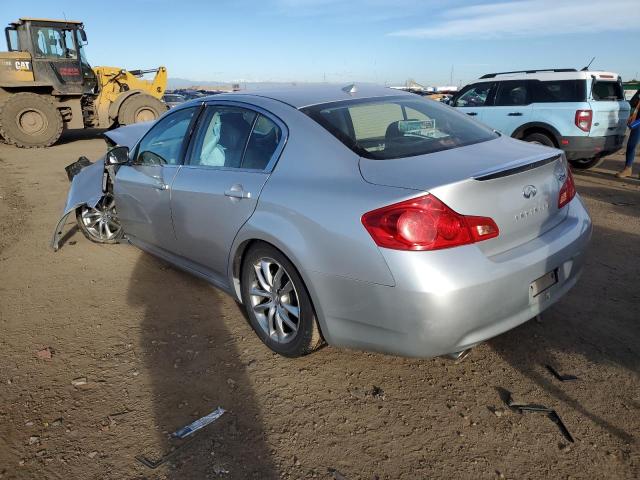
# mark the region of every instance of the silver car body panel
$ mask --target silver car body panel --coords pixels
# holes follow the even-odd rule
[[[553,159],[537,168],[483,181],[480,177],[558,155],[558,151],[505,138],[423,156],[390,160],[363,160],[317,123],[295,108],[347,98],[402,94],[394,90],[361,88],[356,94],[332,87],[312,88],[280,94],[269,92],[227,94],[185,103],[168,113],[203,102],[234,101],[265,110],[286,124],[290,135],[275,168],[271,172],[253,173],[250,198],[221,198],[220,191],[238,183],[250,185],[246,175],[239,179],[214,168],[203,174],[187,166],[175,167],[175,174],[163,180],[165,198],[137,202],[150,224],[156,223],[154,210],[163,204],[165,223],[151,242],[131,234],[130,242],[212,283],[240,300],[239,265],[247,245],[256,240],[268,242],[283,252],[294,263],[310,294],[321,331],[329,344],[424,358],[461,350],[524,323],[558,301],[578,280],[591,233],[591,221],[578,195],[562,209],[557,208],[557,193],[567,166],[563,157]],[[378,247],[361,223],[363,213],[431,192],[461,214],[494,217],[505,235],[480,243],[436,251],[397,251]],[[550,205],[538,215],[530,215],[525,223],[514,223],[526,204],[522,189],[530,183],[538,183],[538,197]],[[536,297],[531,294],[531,283],[550,272],[557,272],[557,283]],[[132,166],[121,167],[116,180],[116,197],[131,194],[117,179],[131,174]],[[172,236],[177,242],[168,247],[161,242]]]

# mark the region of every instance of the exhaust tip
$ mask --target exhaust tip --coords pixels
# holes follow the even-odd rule
[[[467,349],[460,351],[447,354],[446,357],[458,363],[462,362],[470,353],[472,349],[471,348],[467,348]]]

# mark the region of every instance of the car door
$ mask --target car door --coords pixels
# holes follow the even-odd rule
[[[498,82],[493,106],[487,110],[483,121],[488,125],[506,135],[511,136],[518,127],[528,122],[531,116],[531,112],[532,82],[528,80],[510,80]]]
[[[496,82],[482,82],[469,85],[462,90],[453,100],[452,105],[456,108],[479,121],[484,122],[484,113],[487,106],[491,105],[492,100],[495,89]]]
[[[190,145],[185,164],[178,172],[173,183],[171,203],[174,227],[181,253],[195,269],[221,284],[225,284],[230,249],[237,232],[255,210],[260,193],[283,146],[286,127],[279,120],[265,112],[246,108],[228,102],[209,105],[203,113]]]
[[[131,154],[131,162],[119,168],[114,185],[114,194],[120,220],[125,232],[132,242],[176,253],[176,240],[173,228],[170,205],[171,185],[180,167],[187,143],[187,139],[194,116],[200,107],[196,106],[178,110],[164,117],[156,123],[142,139]]]

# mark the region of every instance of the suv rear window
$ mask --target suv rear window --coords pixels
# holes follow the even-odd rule
[[[383,160],[427,154],[482,142],[497,138],[498,134],[449,107],[434,101],[412,96],[397,96],[342,101],[305,107],[302,111],[322,126],[358,155],[366,158]]]
[[[533,81],[533,102],[540,103],[567,102],[582,102],[586,100],[586,80],[557,80],[555,81]]]
[[[593,80],[592,93],[593,100],[599,101],[624,100],[624,94],[622,86],[618,81],[603,81]]]

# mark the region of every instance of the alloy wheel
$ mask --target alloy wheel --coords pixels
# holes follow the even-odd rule
[[[117,214],[115,206],[115,200],[111,194],[107,194],[101,199],[95,207],[82,206],[80,216],[81,220],[87,232],[97,240],[104,242],[112,240],[118,237],[122,228],[117,218]]]
[[[271,340],[283,344],[290,342],[296,337],[300,324],[300,313],[299,298],[291,278],[284,267],[273,258],[263,257],[253,264],[252,279],[249,292],[251,307],[260,326]]]

